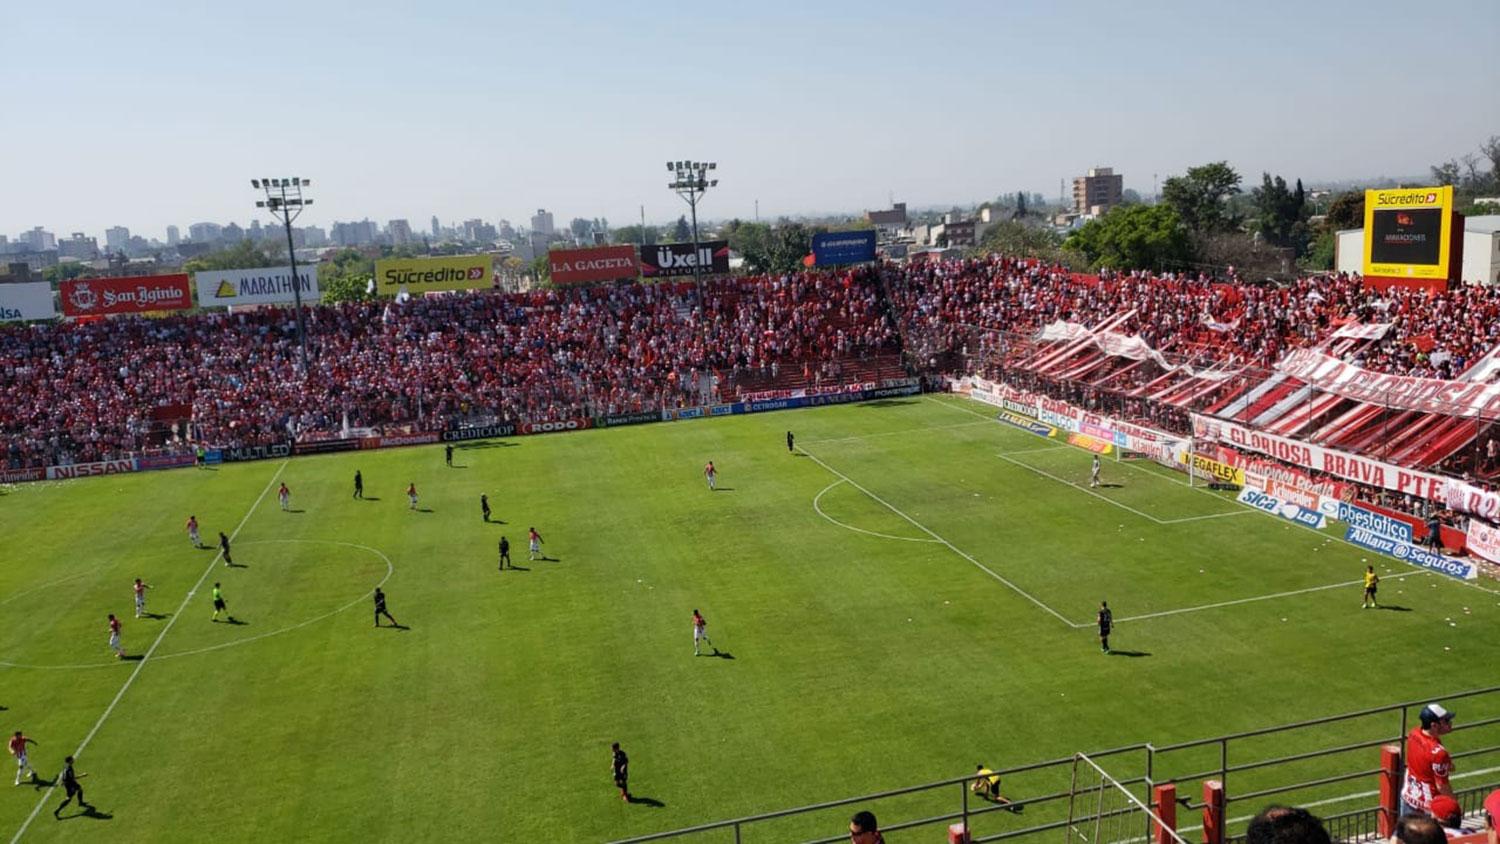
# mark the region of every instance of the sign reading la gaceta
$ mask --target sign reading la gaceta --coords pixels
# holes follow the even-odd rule
[[[312,304],[320,299],[316,265],[298,267],[296,284],[294,285],[290,267],[212,271],[203,271],[194,274],[199,307],[216,307],[253,304],[293,303],[300,289],[301,301]]]

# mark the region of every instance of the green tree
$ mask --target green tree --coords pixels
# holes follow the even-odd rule
[[[994,253],[1015,257],[1038,257],[1047,260],[1055,259],[1063,239],[1050,228],[1017,220],[1004,220],[990,227],[972,253],[979,255]]]
[[[319,283],[323,301],[331,303],[366,300],[373,297],[367,291],[374,274],[374,259],[352,248],[342,249],[318,265]]]
[[[636,224],[612,230],[610,234],[610,241],[615,244],[641,244],[642,225]],[[644,226],[645,243],[649,245],[658,242],[660,234],[656,226]]]
[[[692,236],[691,228],[685,215],[679,217],[679,219],[675,224],[673,232],[673,240],[678,243],[690,241]]]
[[[1093,220],[1071,234],[1064,243],[1064,249],[1080,254],[1092,268],[1135,269],[1159,270],[1178,267],[1193,258],[1192,238],[1176,210],[1169,204],[1124,206],[1115,208],[1099,219]]]
[[[43,268],[41,275],[42,279],[49,282],[55,283],[80,277],[92,271],[87,264],[71,261]]]
[[[1020,219],[1026,218],[1028,214],[1027,197],[1024,192],[1018,192],[1016,196],[1016,209],[1014,213],[1015,218]]]
[[[283,254],[269,255],[257,244],[249,240],[242,240],[228,247],[187,261],[184,265],[184,271],[189,273],[201,271],[218,270],[253,269],[286,265],[288,258]]]
[[[1254,227],[1270,244],[1281,247],[1291,247],[1300,255],[1305,247],[1308,235],[1306,220],[1308,215],[1305,191],[1299,178],[1294,189],[1290,189],[1281,175],[1273,179],[1269,173],[1263,173],[1262,185],[1254,189],[1251,196],[1254,209]]]
[[[1357,189],[1340,194],[1333,199],[1324,220],[1324,228],[1333,232],[1363,227],[1365,195],[1363,190]]]
[[[1162,200],[1175,210],[1182,223],[1192,232],[1206,235],[1235,228],[1238,222],[1227,205],[1230,198],[1240,193],[1241,177],[1225,160],[1187,169],[1186,175],[1168,178],[1162,189]]]

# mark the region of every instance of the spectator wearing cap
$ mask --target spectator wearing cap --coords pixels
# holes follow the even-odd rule
[[[1439,824],[1448,838],[1461,837],[1474,831],[1462,829],[1463,819],[1463,811],[1458,801],[1450,795],[1436,795],[1430,803],[1430,814]]]
[[[1413,729],[1406,738],[1405,757],[1406,768],[1401,796],[1400,816],[1430,813],[1433,798],[1442,795],[1453,795],[1449,780],[1453,767],[1451,758],[1440,737],[1452,731],[1453,713],[1435,702],[1425,706],[1419,714],[1420,726]]]

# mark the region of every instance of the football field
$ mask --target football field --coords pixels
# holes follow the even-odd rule
[[[470,443],[446,467],[440,445],[4,487],[0,507],[0,731],[30,735],[40,784],[0,782],[0,841],[600,841],[965,775],[979,761],[997,768],[1138,742],[1184,741],[1484,685],[1500,652],[1500,599],[1491,580],[1467,586],[1343,544],[1340,530],[1313,531],[1255,511],[1149,463],[1104,461],[1102,488],[1088,489],[1089,454],[992,421],[993,410],[955,397],[916,397],[836,407]],[[48,792],[64,756],[83,748],[76,766],[94,813],[53,815],[63,791]],[[608,770],[612,740],[629,752],[635,804],[619,799]],[[828,826],[793,820],[757,841],[840,834],[837,812]],[[1387,611],[1359,610],[1365,558],[1376,566]],[[1114,608],[1116,655],[1102,655],[1093,625],[1100,600]],[[694,657],[690,614],[700,608],[718,654]],[[374,628],[370,592],[379,585],[401,627]],[[106,614],[123,618],[125,661],[107,648]],[[149,618],[134,618],[131,583],[147,582]],[[508,536],[516,570],[497,571],[496,543]],[[546,560],[527,560],[527,528],[541,532]],[[196,514],[208,549],[193,549],[182,526]],[[235,621],[210,621],[216,582]],[[232,538],[234,568],[212,548],[221,530]],[[718,491],[708,491],[701,470],[709,459],[719,467]],[[479,495],[488,494],[496,522],[481,521]],[[355,470],[364,476],[365,500],[351,498]],[[290,511],[279,508],[276,487],[290,487]],[[1021,798],[1034,786],[1016,779],[1007,788]],[[785,430],[795,431],[800,454],[787,452]]]

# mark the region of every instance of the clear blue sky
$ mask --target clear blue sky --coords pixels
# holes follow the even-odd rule
[[[702,206],[710,218],[776,214],[883,207],[889,195],[916,205],[974,201],[1019,189],[1057,195],[1059,180],[1096,165],[1114,166],[1130,188],[1149,194],[1153,180],[1208,160],[1227,159],[1250,181],[1265,170],[1311,181],[1424,173],[1429,163],[1465,154],[1500,129],[1500,2],[1045,2],[855,3],[824,0],[727,4],[412,2],[83,2],[13,4],[0,25],[0,72],[8,98],[0,134],[0,234],[42,225],[61,234],[122,224],[147,237],[162,237],[165,225],[252,219],[251,176],[312,177],[317,203],[303,222],[404,217],[424,229],[430,217],[526,220],[540,206],[560,218],[606,216],[613,225],[675,217],[685,206],[666,189],[668,158],[715,159],[722,182]]]

